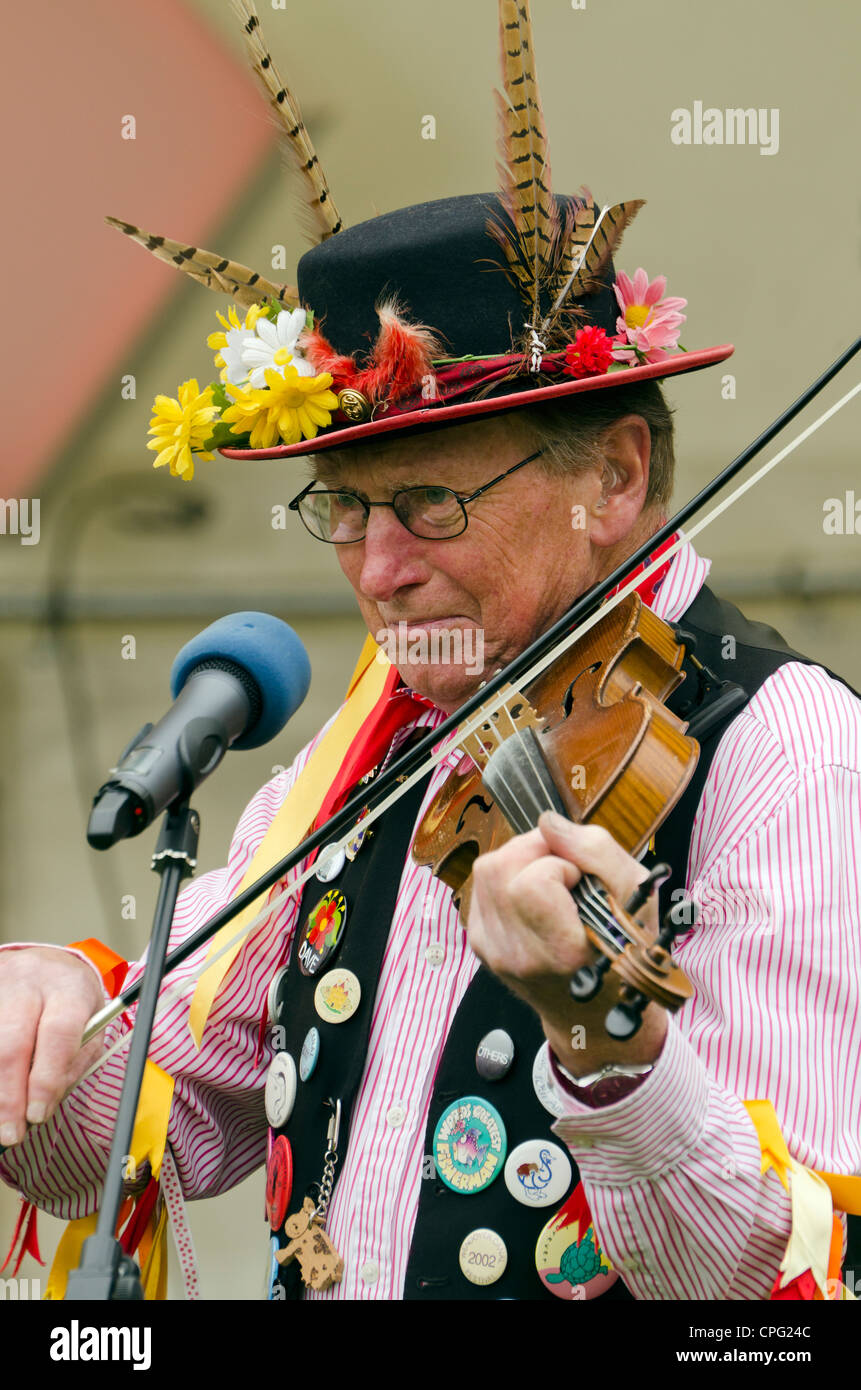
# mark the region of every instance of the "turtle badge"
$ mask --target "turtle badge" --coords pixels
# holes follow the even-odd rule
[[[618,1277],[600,1246],[581,1184],[579,1182],[570,1197],[544,1227],[537,1242],[535,1259],[538,1275],[544,1285],[558,1297],[569,1300],[588,1300],[596,1298],[608,1290]]]

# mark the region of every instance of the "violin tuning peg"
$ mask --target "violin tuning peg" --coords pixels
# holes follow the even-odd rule
[[[634,1036],[641,1026],[643,1013],[649,1002],[646,996],[636,991],[629,991],[627,998],[622,999],[608,1012],[605,1022],[605,1028],[609,1036],[618,1041],[624,1041]]]
[[[602,988],[604,975],[611,964],[610,958],[602,957],[594,965],[582,967],[573,974],[569,983],[569,991],[573,999],[579,1003],[587,1002],[596,996]]]
[[[693,898],[685,895],[673,904],[664,915],[657,943],[666,949],[670,949],[676,937],[683,934],[695,925],[699,919],[700,911],[699,906]]]
[[[625,910],[630,916],[634,916],[652,895],[657,888],[672,876],[672,868],[667,863],[660,863],[654,866],[646,878],[638,885],[625,904]]]

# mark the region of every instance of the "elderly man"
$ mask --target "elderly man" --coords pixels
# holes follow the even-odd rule
[[[614,1044],[603,1031],[604,1003],[574,1004],[568,988],[572,971],[593,958],[569,891],[583,872],[597,875],[621,902],[647,872],[603,831],[553,818],[477,862],[466,932],[443,885],[402,855],[364,883],[365,919],[391,894],[382,940],[366,948],[347,873],[307,887],[302,905],[286,903],[241,955],[197,1052],[176,1012],[157,1025],[153,1057],[177,1079],[169,1140],[186,1195],[210,1195],[245,1177],[264,1157],[263,1087],[270,1063],[255,1061],[256,1032],[271,981],[294,945],[293,962],[277,988],[296,975],[295,940],[326,884],[343,882],[349,913],[342,956],[358,979],[364,954],[380,956],[362,990],[377,988],[358,1060],[350,1021],[312,1025],[310,1004],[269,994],[270,1014],[286,1020],[278,1048],[296,1061],[318,1047],[325,1094],[309,1099],[314,1073],[298,1082],[301,1103],[273,1131],[291,1137],[297,1172],[323,1174],[325,1099],[353,1096],[347,1143],[345,1117],[326,1229],[345,1266],[329,1297],[597,1296],[768,1298],[788,1240],[791,1204],[774,1170],[760,1175],[760,1144],[742,1099],[769,1094],[796,1156],[811,1167],[853,1169],[858,1130],[840,1080],[846,1031],[858,1026],[851,974],[836,965],[852,949],[855,893],[847,860],[858,835],[858,702],[819,669],[787,658],[731,724],[713,760],[691,837],[690,871],[704,914],[677,954],[696,991],[676,1021],[653,1003],[635,1039]],[[560,407],[535,407],[422,435],[321,454],[299,510],[320,539],[332,541],[366,623],[379,640],[403,623],[411,639],[441,629],[484,634],[484,671],[409,659],[400,672],[406,687],[424,699],[395,740],[434,726],[654,531],[664,512],[649,485],[652,433],[630,387],[602,400],[588,450],[589,408],[576,419],[582,465],[566,469],[553,455]],[[83,1024],[103,998],[91,968],[71,954],[36,948],[4,953],[0,978],[4,1027],[3,1142],[25,1140],[3,1157],[3,1175],[54,1211],[96,1202],[117,1076],[106,1067],[61,1103],[61,1096],[102,1046],[75,1050]],[[184,893],[175,922],[174,941],[228,900],[307,755],[255,797],[239,824],[226,871],[208,875]],[[656,614],[676,622],[698,594],[708,566],[686,545],[649,598]],[[475,1189],[456,1185],[469,1166],[470,1128],[493,1149],[495,1118],[508,1130],[508,1153],[523,1151],[512,1179],[503,1148],[493,1176]],[[459,1102],[467,1120],[453,1187],[426,1160]],[[449,537],[420,534],[450,500],[444,489],[464,497],[465,527]],[[519,1170],[549,1180],[550,1202],[518,1201]],[[425,786],[417,822],[457,759],[452,755]],[[663,413],[657,387],[646,387],[639,404],[655,421]],[[316,1107],[322,1116],[313,1135],[295,1122]],[[385,817],[376,832],[380,852],[394,829]],[[359,870],[374,841],[370,836],[348,869]],[[551,1229],[564,1197],[569,1220]],[[578,1088],[612,1063],[619,1071]]]
[[[861,843],[861,706],[851,691],[705,588],[709,565],[686,544],[641,581],[640,596],[658,620],[683,628],[685,679],[669,702],[703,745],[691,783],[659,829],[652,849],[675,873],[665,893],[689,889],[699,906],[675,952],[694,994],[675,1018],[653,1001],[627,1041],[607,1035],[608,984],[588,1000],[571,997],[572,975],[595,960],[570,890],[591,874],[622,904],[650,871],[603,830],[552,814],[474,862],[464,922],[446,884],[410,852],[431,805],[465,755],[457,748],[373,824],[320,855],[301,895],[276,900],[238,952],[158,1017],[150,1057],[172,1081],[161,1188],[187,1265],[181,1197],[218,1194],[266,1162],[272,1298],[762,1299],[833,1292],[842,1241],[829,1253],[831,1195],[818,1170],[849,1175],[861,1168],[859,1097],[844,1081],[859,1044],[857,865]],[[222,379],[201,391],[193,378],[153,408],[155,464],[187,479],[215,447],[230,459],[312,456],[316,477],[290,504],[316,539],[332,545],[382,657],[361,662],[346,705],[288,770],[257,793],[238,824],[226,867],[192,884],[179,900],[171,941],[180,941],[391,762],[408,743],[432,730],[657,531],[673,484],[672,423],[656,380],[723,361],[731,347],[676,351],[685,300],[666,298],[664,277],[616,274],[611,257],[640,204],[552,196],[526,3],[500,0],[504,98],[500,105],[501,191],[404,208],[345,231],[305,129],[261,42],[254,7],[243,6],[251,55],[308,180],[320,243],[299,262],[298,289],[273,284],[229,260],[115,225],[248,309],[211,338]],[[0,956],[0,1175],[49,1211],[76,1217],[97,1207],[123,1066],[116,1056],[73,1085],[126,1023],[79,1051],[82,1026],[101,1002],[105,953],[86,942],[73,950],[18,948]],[[817,1241],[792,1223],[815,1211]],[[656,930],[654,896],[639,917]]]

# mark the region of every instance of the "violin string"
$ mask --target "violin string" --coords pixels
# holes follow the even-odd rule
[[[542,811],[556,811],[541,771],[548,775],[546,765],[540,766],[538,760],[543,761],[539,748],[536,757],[530,741],[515,724],[507,708],[504,708],[513,732],[509,737],[516,740],[532,773],[531,784],[524,779],[524,784],[532,799],[538,814],[530,817],[520,800],[513,784],[506,782],[506,789],[525,817],[535,828]],[[601,938],[618,951],[619,944],[612,934],[611,927],[615,926],[625,936],[623,929],[607,906],[602,888],[592,875],[585,874],[571,891],[578,909]],[[498,766],[502,781],[506,779],[505,762],[503,758]],[[542,805],[542,795],[546,804]]]
[[[629,579],[591,615],[583,621],[549,653],[537,660],[513,687],[518,693],[531,684],[551,665],[658,570],[695,536],[700,534],[820,428],[861,391],[860,381],[761,467],[748,479],[738,486],[688,531],[679,531],[678,539],[635,576]],[[369,810],[362,823],[367,829],[403,795],[492,717],[510,696],[510,689],[494,696],[459,727],[389,794]],[[205,960],[200,968],[185,979],[189,984],[217,962],[224,951],[241,942],[304,884],[314,871],[312,866],[301,873],[249,923],[241,928],[224,948]],[[108,1006],[89,1021],[83,1038],[91,1037],[126,1008],[120,998],[109,1018],[105,1016]],[[358,822],[333,843],[343,849],[356,832]],[[156,1012],[156,1018],[163,1012],[161,997]],[[90,1071],[102,1064],[101,1059]]]

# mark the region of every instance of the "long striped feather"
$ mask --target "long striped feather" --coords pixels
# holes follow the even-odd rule
[[[487,228],[503,248],[509,271],[530,309],[534,322],[542,283],[554,262],[558,248],[560,224],[557,206],[553,196],[545,125],[534,66],[533,38],[528,0],[499,0],[500,41],[503,93],[496,92],[498,130],[500,197],[514,232],[493,218]]]
[[[308,204],[311,214],[312,241],[320,242],[337,233],[343,225],[316,152],[304,124],[298,102],[281,78],[264,42],[260,21],[252,0],[233,0],[233,8],[241,22],[252,67],[276,116],[280,132],[280,143],[286,162],[300,174],[308,189]]]
[[[570,250],[571,270],[559,289],[552,306],[542,322],[540,333],[543,338],[551,330],[561,315],[566,313],[574,300],[597,292],[614,251],[618,248],[625,230],[643,205],[645,200],[632,200],[602,209],[597,215],[590,197],[591,206],[588,217],[583,216],[579,227],[575,226],[575,234],[581,238]]]
[[[165,237],[150,234],[131,224],[109,216],[106,222],[149,250],[156,258],[181,270],[193,279],[209,288],[229,294],[241,307],[247,307],[266,298],[271,298],[290,308],[298,306],[299,299],[297,286],[272,283],[249,268],[205,250],[173,241]]]

